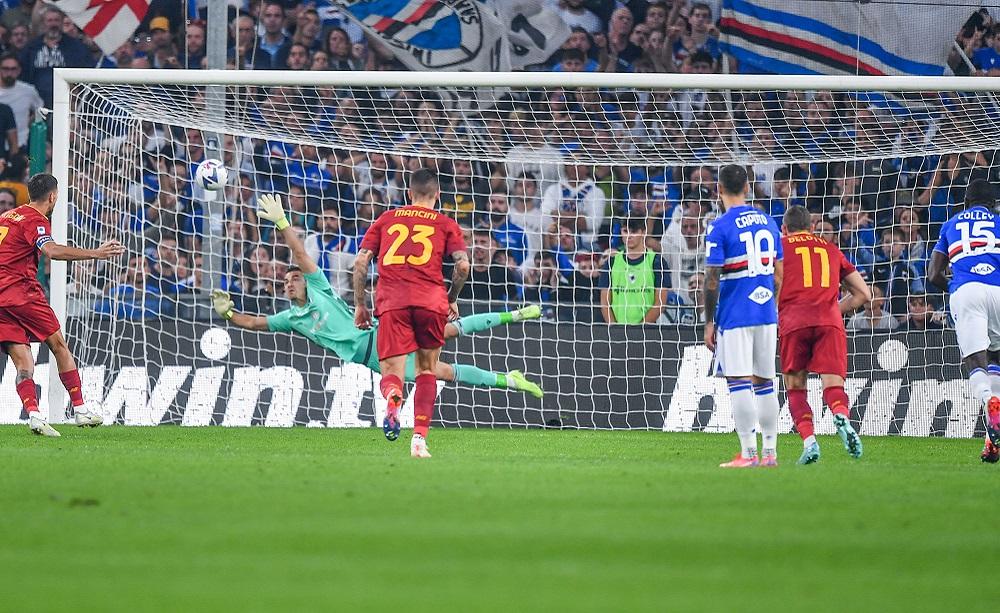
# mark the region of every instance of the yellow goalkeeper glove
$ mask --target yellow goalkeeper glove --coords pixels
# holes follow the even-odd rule
[[[286,228],[290,225],[285,215],[279,194],[265,194],[258,197],[258,203],[259,207],[257,211],[258,217],[269,220],[275,224],[278,230],[282,230]]]
[[[234,303],[231,298],[229,293],[219,289],[215,289],[211,294],[212,298],[213,306],[217,313],[225,319],[229,320],[232,318],[234,311],[233,312]]]

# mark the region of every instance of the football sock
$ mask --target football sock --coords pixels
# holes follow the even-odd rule
[[[812,436],[814,442],[814,429],[813,414],[807,398],[807,391],[804,389],[791,389],[787,391],[789,411],[798,432],[804,441]]]
[[[432,420],[437,391],[436,377],[432,374],[423,374],[416,377],[414,395],[414,434],[426,438]]]
[[[73,408],[84,406],[84,402],[81,387],[81,381],[78,369],[73,370],[65,372],[59,374],[60,379],[69,394]]]
[[[984,403],[988,402],[993,395],[990,377],[984,369],[978,368],[971,370],[969,377],[970,387],[973,397],[978,398]]]
[[[762,435],[762,447],[765,453],[772,455],[776,453],[779,405],[773,382],[767,381],[753,386],[757,411]]]
[[[26,379],[16,383],[16,390],[18,395],[21,400],[24,410],[29,414],[39,410],[37,402],[35,382],[31,379]]]
[[[803,448],[807,448],[817,443],[817,441],[814,435],[811,435],[803,439]]]
[[[990,376],[991,385],[992,391],[994,396],[1000,396],[1000,365],[990,364],[988,367],[987,371]]]
[[[728,383],[736,431],[740,442],[742,457],[751,458],[757,456],[757,439],[755,429],[757,422],[757,409],[752,388],[752,382],[747,379],[729,379]]]
[[[384,398],[388,400],[391,394],[395,391],[402,395],[402,382],[397,375],[384,375],[381,379],[380,386],[380,390]]]
[[[849,399],[842,386],[836,386],[823,389],[823,397],[824,401],[834,415],[842,415],[846,418],[849,418],[850,407],[849,404]]]
[[[508,388],[506,374],[497,373],[478,368],[474,366],[462,364],[454,364],[453,367],[455,374],[455,381],[461,383],[469,385],[499,388]]]
[[[470,315],[456,320],[454,323],[460,335],[465,335],[474,334],[500,325],[512,323],[514,318],[510,312],[503,312],[501,313],[483,313]]]

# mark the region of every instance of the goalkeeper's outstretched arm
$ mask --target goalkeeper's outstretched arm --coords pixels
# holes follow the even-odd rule
[[[217,313],[222,317],[238,327],[250,330],[261,331],[268,331],[269,328],[266,317],[246,314],[234,311],[234,304],[228,292],[216,288],[212,293],[213,306]]]
[[[258,199],[259,207],[257,213],[258,217],[272,221],[281,234],[284,241],[292,253],[295,265],[299,267],[305,275],[316,272],[318,268],[314,260],[308,254],[295,228],[290,225],[285,215],[279,194],[263,194]]]

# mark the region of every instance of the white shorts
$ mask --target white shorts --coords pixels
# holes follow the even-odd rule
[[[963,358],[982,351],[1000,351],[1000,287],[973,282],[964,284],[951,295],[950,306],[955,325],[958,344]]]
[[[729,377],[746,377],[755,376],[770,380],[774,379],[776,372],[777,324],[766,324],[717,331],[714,375]]]

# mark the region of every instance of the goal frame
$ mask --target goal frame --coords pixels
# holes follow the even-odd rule
[[[51,216],[53,238],[64,245],[69,234],[67,209],[70,141],[70,88],[76,84],[235,86],[313,86],[446,87],[471,88],[478,87],[541,88],[563,87],[726,90],[835,91],[933,91],[1000,92],[1000,77],[877,76],[825,75],[744,75],[722,74],[510,72],[302,71],[190,70],[55,68],[53,80],[53,115],[52,170],[59,183],[58,205]],[[61,327],[66,329],[68,269],[65,261],[51,261],[50,301]],[[49,358],[47,391],[48,411],[52,423],[65,422],[66,394],[53,361]]]

